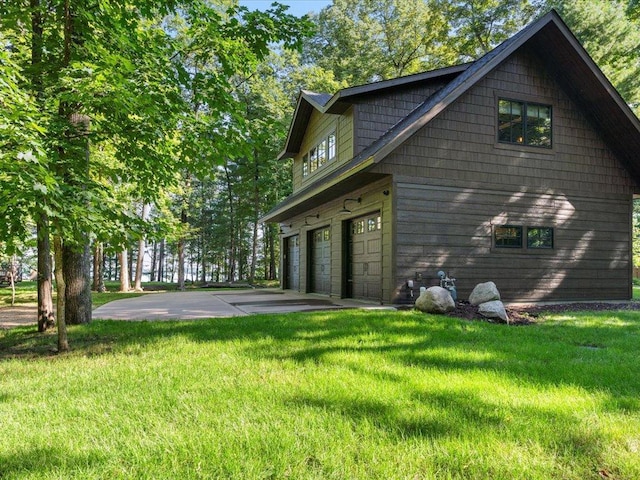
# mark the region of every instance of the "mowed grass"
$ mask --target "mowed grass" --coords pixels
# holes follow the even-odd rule
[[[55,343],[54,335],[36,335],[26,328],[0,332],[0,479],[17,479],[565,479],[640,479],[640,318],[636,312],[577,313],[547,318],[534,325],[514,327],[406,312],[374,311],[337,311],[301,314],[267,315],[188,322],[98,322],[69,329],[73,352],[62,357],[47,353]]]

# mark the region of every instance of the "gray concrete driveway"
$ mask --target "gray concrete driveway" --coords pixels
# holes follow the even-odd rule
[[[274,289],[244,290],[210,291],[206,290],[185,292],[151,293],[138,297],[113,301],[97,308],[93,312],[93,319],[140,320],[162,320],[181,319],[185,320],[216,317],[229,317],[260,313],[282,313],[300,311],[310,311],[352,308],[392,308],[382,307],[378,304],[347,299],[341,299],[309,294],[302,294]]]

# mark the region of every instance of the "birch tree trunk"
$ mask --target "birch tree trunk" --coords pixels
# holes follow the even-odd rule
[[[126,248],[122,248],[124,249],[119,253],[120,275],[120,292],[128,292],[130,289],[129,275],[128,268],[128,253]]]
[[[143,237],[139,239],[138,250],[138,254],[136,266],[135,282],[134,289],[137,291],[143,291],[142,284],[142,278],[144,262],[144,256],[146,245],[145,238]],[[149,211],[150,206],[147,204],[143,204],[142,208],[141,217],[143,221],[145,221]]]

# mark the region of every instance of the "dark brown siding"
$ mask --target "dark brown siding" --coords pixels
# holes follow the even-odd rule
[[[399,92],[388,93],[364,98],[356,102],[357,116],[355,128],[355,155],[376,140],[390,128],[407,115],[436,91],[444,85],[437,84],[429,84]]]
[[[381,173],[394,173],[396,292],[418,272],[423,274],[427,284],[437,284],[436,272],[442,268],[458,279],[460,298],[465,299],[476,283],[491,280],[497,284],[506,300],[628,299],[631,291],[630,216],[634,183],[626,171],[572,102],[543,71],[534,58],[516,54],[473,88],[440,116],[420,131],[376,168]],[[547,149],[497,144],[496,107],[500,96],[549,104],[553,106],[553,149]],[[554,227],[555,249],[546,251],[521,249],[508,250],[492,248],[492,228],[502,224]]]

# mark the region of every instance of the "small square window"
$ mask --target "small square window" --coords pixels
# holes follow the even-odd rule
[[[503,226],[496,226],[494,232],[494,244],[496,248],[522,248],[523,244],[522,239],[522,226],[505,225]]]
[[[527,248],[534,249],[552,249],[554,246],[554,235],[553,228],[549,227],[528,227],[527,232]]]

